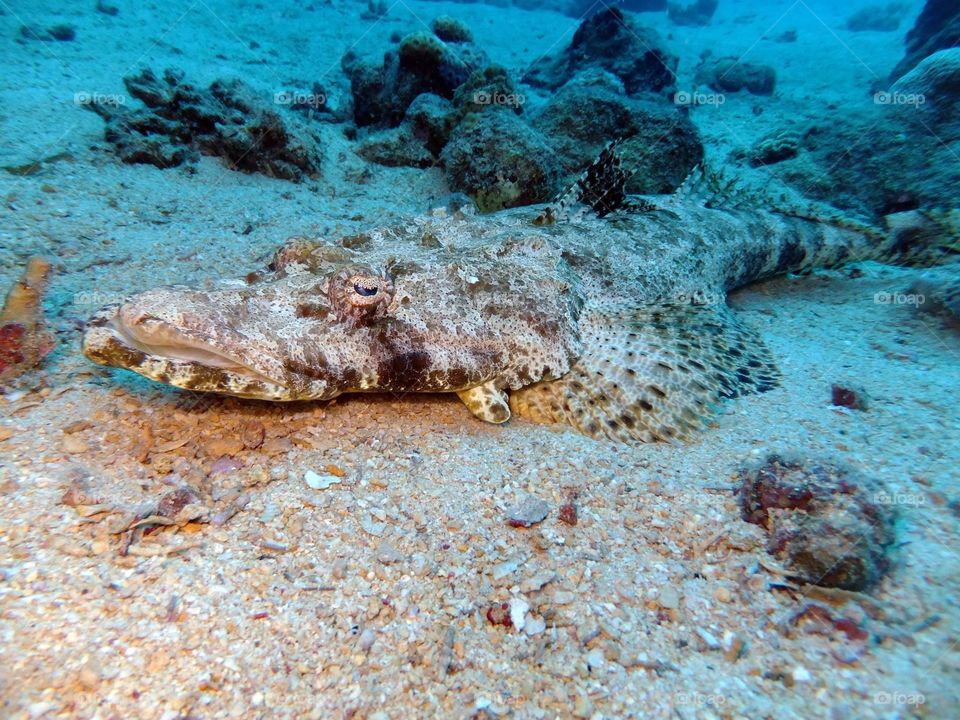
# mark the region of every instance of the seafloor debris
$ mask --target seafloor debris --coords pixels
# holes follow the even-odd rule
[[[523,527],[528,528],[543,521],[548,515],[550,508],[549,504],[545,501],[532,495],[525,495],[518,503],[507,510],[507,523],[513,527]]]
[[[54,347],[53,337],[43,317],[42,299],[51,271],[51,264],[45,259],[34,257],[28,261],[24,275],[9,289],[0,317],[0,385],[5,384],[36,366]]]
[[[869,399],[867,393],[861,388],[848,384],[838,384],[834,383],[831,388],[831,404],[838,407],[843,407],[854,410],[866,411],[869,406]]]
[[[766,550],[786,565],[787,572],[810,584],[860,591],[874,587],[891,567],[888,551],[894,540],[894,514],[889,505],[883,504],[884,494],[881,487],[849,469],[826,463],[786,460],[774,454],[758,467],[742,471],[741,505],[744,520],[762,526],[770,533]]]
[[[123,162],[151,164],[164,169],[197,159],[198,153],[223,157],[233,169],[296,181],[320,175],[322,155],[318,143],[307,128],[291,117],[284,118],[261,99],[249,86],[238,80],[216,81],[205,91],[183,81],[183,71],[168,69],[160,79],[148,68],[123,80],[130,94],[144,103],[146,107],[132,110],[120,103],[92,102],[83,106],[100,115],[106,122],[105,139],[115,146]]]

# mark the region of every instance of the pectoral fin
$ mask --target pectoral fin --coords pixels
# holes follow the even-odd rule
[[[510,419],[511,413],[506,395],[503,391],[497,388],[493,380],[482,385],[458,392],[457,394],[473,415],[480,419],[490,423],[499,424],[503,423]]]
[[[680,441],[704,426],[721,400],[750,392],[762,392],[776,386],[779,375],[761,338],[740,323],[725,305],[676,305],[655,305],[624,310],[596,310],[580,320],[585,352],[568,374],[557,380],[538,383],[511,393],[511,406],[516,414],[539,422],[566,423],[591,436],[603,436],[627,442]]]

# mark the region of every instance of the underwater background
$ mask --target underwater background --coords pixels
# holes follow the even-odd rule
[[[960,5],[954,0],[838,3],[812,0],[418,1],[0,0],[0,288],[9,292],[0,325],[0,718],[609,718],[949,718],[960,702],[958,624],[960,489],[960,356],[956,221],[960,183]],[[728,305],[768,345],[782,377],[776,389],[723,403],[702,433],[681,443],[625,444],[515,417],[503,426],[480,422],[452,394],[358,393],[327,402],[272,403],[178,389],[90,362],[80,349],[85,326],[99,309],[160,285],[200,288],[265,269],[287,237],[332,238],[361,257],[373,228],[403,228],[425,214],[477,223],[528,206],[531,221],[614,141],[630,173],[625,190],[654,200],[675,192],[700,164],[721,174],[754,203],[864,228],[910,212],[939,219],[944,255],[934,269],[870,262],[781,276],[732,292]]]

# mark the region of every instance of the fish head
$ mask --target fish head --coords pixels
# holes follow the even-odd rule
[[[502,390],[565,374],[580,350],[575,318],[582,300],[560,254],[544,243],[510,239],[456,249],[422,237],[399,252],[395,242],[390,252],[348,248],[343,245],[294,237],[278,250],[266,270],[204,289],[175,286],[146,291],[101,310],[89,321],[84,338],[84,354],[94,362],[131,370],[154,380],[187,389],[274,401],[328,399],[349,392],[460,392],[493,382]]]

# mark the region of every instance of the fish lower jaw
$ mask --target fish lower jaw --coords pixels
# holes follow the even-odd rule
[[[99,316],[88,327],[83,338],[83,352],[90,360],[103,365],[130,370],[150,379],[188,390],[219,393],[238,397],[276,401],[289,401],[303,399],[290,388],[245,365],[175,331],[162,332],[160,338],[130,331],[115,315],[111,317]],[[152,344],[155,339],[162,340],[161,344]]]

